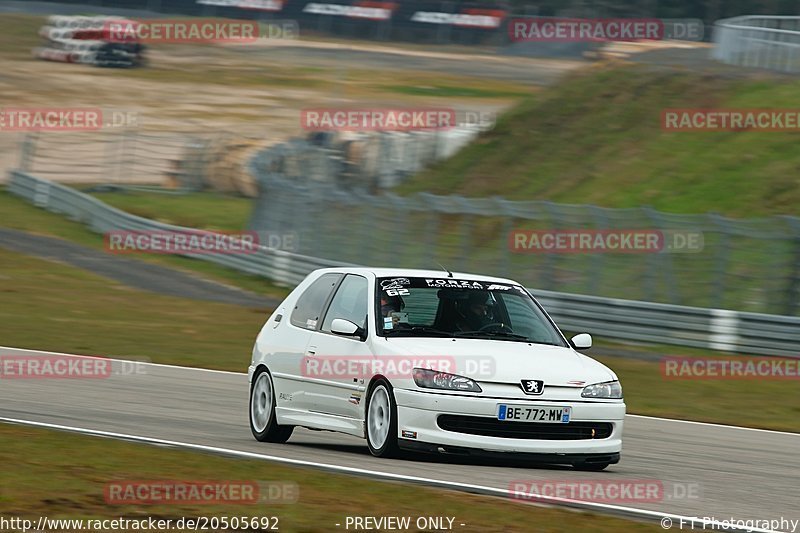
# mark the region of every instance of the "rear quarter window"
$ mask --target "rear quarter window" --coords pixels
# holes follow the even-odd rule
[[[308,287],[298,299],[290,318],[291,324],[298,327],[311,330],[317,329],[317,324],[323,311],[324,306],[336,285],[341,277],[341,274],[328,273],[321,276]]]

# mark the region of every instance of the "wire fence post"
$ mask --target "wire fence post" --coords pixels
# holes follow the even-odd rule
[[[35,155],[37,137],[35,132],[25,133],[20,144],[20,157],[18,167],[21,171],[26,172],[32,171],[32,165]]]

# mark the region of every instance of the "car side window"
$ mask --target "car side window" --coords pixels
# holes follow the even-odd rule
[[[322,325],[322,331],[331,332],[331,324],[334,319],[339,318],[348,320],[356,324],[363,329],[366,327],[366,322],[369,299],[368,294],[368,283],[366,278],[356,275],[348,274],[342,282],[332,300]]]
[[[311,284],[299,298],[292,312],[290,321],[295,326],[306,329],[315,330],[325,304],[341,276],[341,274],[328,273],[323,275]]]

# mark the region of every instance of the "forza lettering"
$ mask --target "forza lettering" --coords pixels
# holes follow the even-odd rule
[[[479,289],[484,289],[484,286],[480,283],[476,281],[448,279],[426,279],[427,287],[443,287],[456,288]]]

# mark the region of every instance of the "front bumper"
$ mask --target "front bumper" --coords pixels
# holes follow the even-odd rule
[[[398,436],[401,447],[413,450],[489,456],[493,455],[522,454],[528,459],[552,463],[573,464],[596,462],[617,463],[621,452],[623,424],[626,405],[622,402],[609,402],[549,401],[538,399],[512,400],[430,393],[411,390],[395,389],[398,419]],[[457,415],[486,417],[490,420],[496,419],[497,403],[523,403],[551,405],[556,406],[570,406],[572,410],[571,422],[600,422],[612,424],[609,437],[563,440],[556,439],[510,438],[472,434],[443,430],[436,421],[440,415]]]

